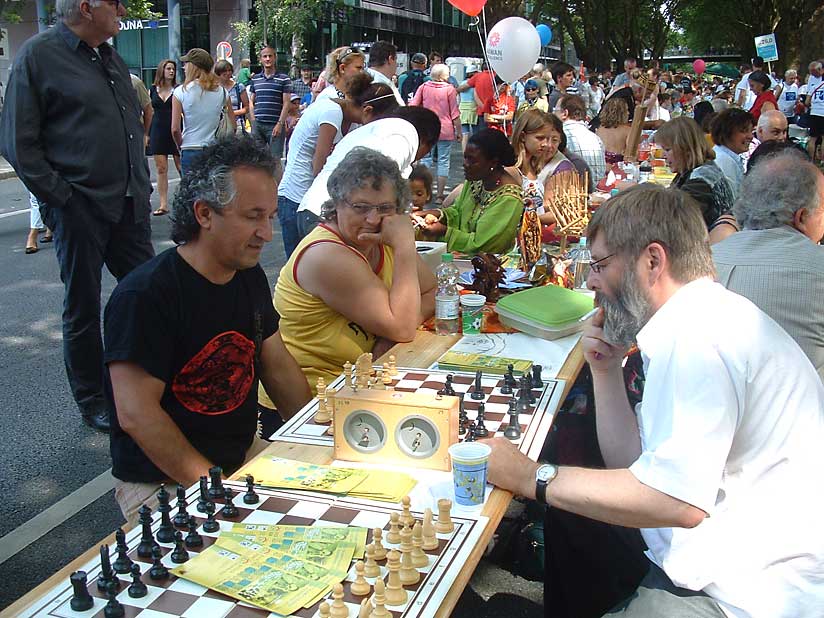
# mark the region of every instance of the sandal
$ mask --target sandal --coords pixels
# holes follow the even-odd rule
[[[39,251],[39,248],[36,246],[26,246],[25,249],[25,254],[33,254]]]
[[[40,242],[43,243],[49,243],[53,241],[53,234],[51,233],[46,233],[41,239],[40,237]]]
[[[159,208],[152,212],[153,216],[164,216],[168,214],[169,213],[168,209],[163,209]]]

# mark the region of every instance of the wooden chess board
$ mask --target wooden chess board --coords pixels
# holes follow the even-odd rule
[[[358,526],[370,529],[366,543],[372,542],[372,528],[388,530],[391,511],[401,511],[399,506],[314,493],[257,488],[261,500],[255,505],[245,505],[241,497],[246,488],[242,483],[226,481],[239,494],[234,501],[240,512],[238,517],[228,520],[217,514],[222,530],[234,523],[333,526]],[[148,595],[136,599],[128,596],[129,575],[118,575],[123,585],[117,598],[124,607],[126,618],[279,618],[277,614],[245,604],[173,575],[162,581],[151,580],[148,573],[152,560],[137,557],[137,549],[142,531],[139,526],[126,534],[129,556],[141,567],[142,581],[148,586]],[[452,513],[455,531],[448,534],[438,534],[438,549],[428,552],[429,564],[419,570],[422,577],[418,584],[407,586],[408,600],[404,606],[388,607],[394,618],[426,618],[434,615],[480,538],[489,520],[481,515]],[[104,618],[105,595],[97,589],[97,579],[100,573],[100,561],[97,557],[80,568],[88,573],[88,588],[94,600],[93,608],[84,612],[74,612],[70,606],[72,587],[68,578],[50,590],[20,614],[20,618]],[[213,544],[217,534],[204,533],[200,527],[206,516],[195,509],[199,490],[195,485],[187,491],[188,512],[196,517],[204,543],[203,547],[189,550],[192,554]],[[344,600],[352,618],[356,617],[362,598],[351,594],[350,584],[355,580],[353,563],[344,584]],[[318,617],[319,602],[310,608],[300,610],[292,615],[301,618]],[[171,569],[176,565],[171,560],[172,544],[161,544],[164,564]],[[418,520],[423,518],[422,509],[433,505],[425,505],[419,510],[413,505],[412,513]],[[378,562],[381,568],[381,577],[385,580],[388,571],[384,560]],[[152,528],[155,534],[160,522],[160,514],[155,513]],[[384,534],[383,545],[388,549],[398,549],[398,544],[388,543]],[[116,554],[113,546],[109,549],[114,561]],[[373,586],[376,578],[366,578]]]
[[[470,373],[429,369],[398,368],[398,374],[392,377],[391,385],[395,390],[405,392],[429,391],[436,392],[442,389],[449,374],[453,375],[453,388],[456,393],[465,393],[464,407],[471,422],[476,420],[479,402],[485,403],[485,425],[489,432],[489,437],[501,436],[509,421],[508,413],[508,402],[512,396],[500,393],[504,382],[503,376],[491,375],[482,377],[482,386],[485,396],[484,400],[472,400],[469,395],[476,375]],[[521,438],[513,441],[523,453],[534,460],[538,459],[556,412],[560,406],[565,381],[554,379],[543,379],[543,387],[532,390],[536,402],[525,412],[519,415]],[[327,433],[329,425],[315,423],[314,418],[318,405],[317,400],[313,400],[273,434],[271,439],[277,441],[333,447],[335,438]],[[345,379],[341,376],[329,385],[338,389]]]

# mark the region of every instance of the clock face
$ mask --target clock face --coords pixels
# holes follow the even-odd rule
[[[387,432],[385,424],[376,413],[363,409],[359,409],[352,412],[347,418],[343,427],[343,432],[345,440],[354,450],[365,453],[370,453],[380,450],[386,442]]]
[[[434,424],[424,416],[412,415],[404,418],[399,422],[395,434],[396,443],[407,456],[424,459],[430,457],[436,453],[440,444],[440,435]]]

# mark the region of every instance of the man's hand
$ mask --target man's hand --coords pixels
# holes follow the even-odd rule
[[[382,219],[379,231],[372,233],[359,233],[358,240],[362,242],[368,242],[370,241],[381,242],[391,247],[396,250],[403,248],[414,247],[414,230],[409,217],[402,214],[393,214]]]
[[[479,441],[492,448],[488,466],[488,481],[496,486],[531,499],[535,499],[535,475],[539,464],[532,461],[519,451],[512,441],[502,437]]]
[[[620,367],[627,350],[626,348],[614,346],[606,340],[603,328],[605,317],[605,310],[601,307],[585,326],[583,330],[582,345],[585,360],[589,363],[592,374],[606,374]]]
[[[277,122],[273,128],[272,135],[277,138],[280,134],[282,129],[282,125],[281,122]]]

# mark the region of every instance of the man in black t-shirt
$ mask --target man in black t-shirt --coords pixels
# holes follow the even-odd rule
[[[127,521],[134,522],[140,504],[153,499],[160,482],[194,483],[215,464],[230,474],[267,444],[256,437],[258,379],[262,382],[282,417],[289,418],[311,398],[305,377],[281,340],[266,275],[258,262],[263,245],[272,239],[272,222],[276,209],[278,163],[250,138],[232,138],[210,145],[197,165],[182,181],[174,200],[172,238],[178,244],[136,269],[115,288],[104,313],[106,393],[111,408],[113,474],[119,481],[115,495]]]

